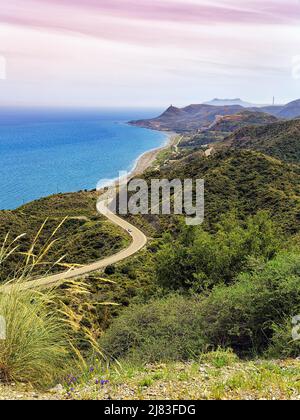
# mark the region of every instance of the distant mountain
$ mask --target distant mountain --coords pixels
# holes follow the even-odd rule
[[[171,105],[163,114],[156,118],[145,120],[131,121],[130,124],[138,126],[157,130],[183,132],[191,132],[207,128],[214,122],[217,116],[232,115],[245,109],[239,105],[219,107],[201,104],[199,105],[191,105],[184,108],[177,108]]]
[[[218,117],[224,116],[228,116],[240,113],[243,111],[247,110],[253,113],[267,113],[281,119],[289,119],[300,117],[300,100],[296,100],[286,105],[278,106],[254,107],[252,106],[248,108],[238,104],[234,105],[218,106],[203,104],[190,105],[184,108],[179,108],[171,106],[161,115],[159,117],[145,120],[131,121],[130,124],[141,127],[164,131],[175,131],[181,133],[188,133],[206,130],[208,129],[217,121]],[[265,115],[262,119],[266,119]]]
[[[300,117],[300,99],[291,102],[286,105],[278,106],[273,106],[262,107],[261,110],[262,111],[269,113],[279,118],[283,118],[288,119]]]
[[[278,117],[285,118],[295,118],[300,117],[300,99],[292,102],[291,102],[283,107],[279,112],[277,115]]]
[[[255,108],[255,110],[259,112],[263,112],[268,113],[274,116],[276,116],[281,112],[284,107],[284,105],[270,105],[268,106],[264,106],[259,108]]]
[[[211,101],[203,103],[207,105],[218,106],[227,106],[238,105],[247,108],[255,107],[258,106],[244,101],[239,98],[233,99],[220,99],[216,98]]]
[[[244,110],[240,112],[233,115],[229,115],[217,117],[216,122],[211,125],[210,128],[211,131],[228,132],[233,132],[237,130],[246,126],[252,125],[260,125],[273,123],[279,120],[276,117],[267,113],[247,110]]]
[[[295,119],[295,120],[279,122],[256,127],[246,127],[239,130],[234,133],[225,140],[225,144],[237,149],[251,149],[256,150],[290,163],[300,163],[300,119]]]

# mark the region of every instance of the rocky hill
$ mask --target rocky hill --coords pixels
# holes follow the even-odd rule
[[[250,125],[254,126],[273,123],[278,121],[277,118],[269,114],[263,112],[259,112],[246,110],[233,115],[229,115],[218,117],[216,121],[209,129],[213,131],[226,132],[233,132],[239,129]]]
[[[207,130],[203,130],[196,133],[186,134],[179,145],[184,148],[193,148],[217,142],[222,143],[225,138],[236,130],[249,126],[256,126],[273,123],[279,121],[276,117],[266,113],[254,111],[244,110],[233,115],[217,116],[215,122],[211,124]]]
[[[181,133],[188,133],[198,131],[206,130],[215,122],[218,117],[237,114],[247,110],[256,114],[259,113],[269,114],[280,119],[290,119],[300,117],[300,100],[299,100],[280,106],[252,107],[246,108],[240,105],[225,105],[215,106],[207,104],[200,104],[190,105],[184,108],[179,108],[171,106],[161,115],[159,117],[145,120],[131,121],[130,124],[137,126],[156,130],[169,131],[175,131]],[[265,115],[263,118],[266,119]]]
[[[197,131],[201,129],[208,128],[215,120],[217,116],[232,115],[245,109],[239,105],[218,107],[209,105],[205,105],[193,105],[183,108],[177,108],[171,105],[163,114],[156,118],[145,120],[131,121],[130,124],[155,130],[170,131],[175,131],[180,133]]]

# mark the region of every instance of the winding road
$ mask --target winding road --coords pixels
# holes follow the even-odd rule
[[[36,288],[47,288],[58,284],[62,284],[64,281],[84,276],[90,273],[97,271],[102,270],[108,266],[113,265],[139,252],[147,243],[147,238],[144,233],[112,212],[109,208],[110,200],[99,200],[97,204],[97,211],[113,223],[117,225],[127,232],[132,237],[132,241],[129,247],[113,255],[100,260],[94,263],[62,273],[26,282],[27,283],[22,284],[22,289],[25,290]],[[2,288],[5,290],[9,290],[10,286],[9,285]]]
[[[147,243],[147,238],[143,232],[134,226],[113,213],[109,208],[113,201],[113,199],[104,193],[99,199],[97,203],[97,209],[99,213],[116,225],[120,227],[128,233],[131,237],[132,241],[129,247],[111,256],[102,259],[93,263],[69,270],[69,271],[26,282],[20,287],[24,290],[39,288],[46,288],[63,283],[64,281],[84,276],[93,272],[102,270],[107,267],[122,261],[139,252]],[[144,172],[145,169],[151,165],[157,156],[158,152],[168,148],[170,145],[145,153],[142,164],[137,166],[131,174],[131,178]],[[178,147],[182,137],[178,137],[178,141],[174,144],[174,137],[170,144],[174,146],[176,152],[178,151]],[[5,292],[10,290],[12,286],[8,285],[2,287],[1,290]],[[121,180],[119,183],[119,187],[126,184],[126,181]]]

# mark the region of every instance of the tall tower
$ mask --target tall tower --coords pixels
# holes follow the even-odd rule
[[[273,96],[273,106],[275,106],[275,96]]]

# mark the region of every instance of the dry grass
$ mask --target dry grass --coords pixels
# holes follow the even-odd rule
[[[55,235],[62,225],[63,221],[57,227],[36,254],[36,245],[44,227],[44,223],[37,234],[28,252],[23,253],[24,261],[23,267],[6,279],[1,279],[0,298],[0,316],[5,320],[6,338],[0,341],[0,381],[8,383],[12,381],[29,383],[35,386],[49,386],[61,379],[69,365],[76,366],[76,369],[86,369],[86,361],[77,347],[79,339],[91,351],[101,355],[96,341],[90,331],[81,324],[81,320],[74,311],[64,303],[57,289],[42,291],[33,290],[24,288],[24,284],[32,279],[32,274],[38,265],[44,265],[48,253],[56,242]],[[11,241],[8,234],[0,250],[0,268],[13,253],[18,253],[18,242],[21,236]],[[76,295],[88,294],[86,286],[83,282],[69,282],[66,286],[69,294]],[[62,256],[55,264],[64,264]]]

